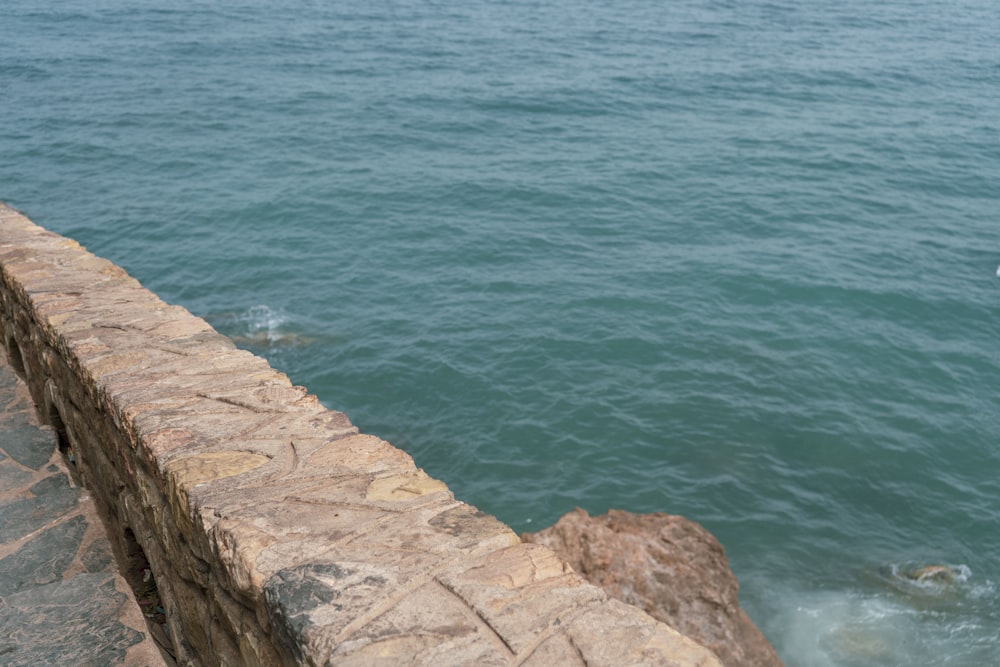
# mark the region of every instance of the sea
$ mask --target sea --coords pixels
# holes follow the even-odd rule
[[[543,529],[574,508],[679,513],[704,525],[721,541],[740,583],[741,604],[790,667],[1000,666],[1000,4],[993,0],[135,0],[4,0],[0,9],[0,199],[121,266],[165,300],[188,308],[371,432],[403,449],[461,498],[524,532]],[[915,579],[920,567],[948,567],[948,577]]]

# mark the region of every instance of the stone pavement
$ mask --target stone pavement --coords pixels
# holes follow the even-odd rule
[[[105,529],[87,492],[75,484],[51,428],[39,426],[28,389],[0,354],[0,663],[6,667],[54,665],[95,666],[123,665],[141,667],[167,665],[151,635],[141,609],[129,585],[119,573]]]

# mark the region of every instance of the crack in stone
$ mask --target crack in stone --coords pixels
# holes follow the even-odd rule
[[[587,664],[578,648],[572,643],[572,639],[565,631],[566,627],[578,618],[588,612],[595,606],[599,605],[599,602],[587,602],[583,608],[575,610],[568,610],[565,615],[557,616],[553,622],[538,634],[537,638],[528,645],[520,654],[514,664],[520,665],[529,660],[542,644],[549,639],[561,634],[570,642],[582,662]]]
[[[194,394],[198,397],[219,402],[225,404],[246,409],[258,414],[285,414],[287,410],[267,408],[261,405],[237,399],[219,395],[213,395],[201,392]]]
[[[584,656],[581,650],[571,636],[567,632],[566,637],[571,647],[575,652],[581,663],[585,667],[590,667],[590,664]]]
[[[516,657],[517,653],[503,637],[475,607],[471,605],[458,593],[444,582],[439,579],[435,578],[435,581],[445,590],[460,601],[462,608],[480,625],[484,626],[490,635],[503,646],[512,657]]]

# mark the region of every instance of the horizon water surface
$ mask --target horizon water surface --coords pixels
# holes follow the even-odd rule
[[[4,4],[0,72],[0,199],[121,266],[167,301],[183,305],[273,364],[360,426],[404,449],[462,498],[525,532],[545,527],[574,507],[682,513],[718,536],[741,583],[741,602],[790,667],[1000,666],[1000,418],[997,407],[1000,372],[1000,5],[982,0],[860,2],[856,0],[498,1],[340,1],[12,0]],[[948,564],[957,574],[951,583],[913,582],[900,574],[928,564]]]

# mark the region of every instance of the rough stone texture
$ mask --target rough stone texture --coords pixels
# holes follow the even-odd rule
[[[11,364],[24,376],[41,414],[74,452],[80,477],[107,513],[112,536],[134,535],[154,573],[178,663],[196,665],[506,665],[547,663],[565,665],[719,665],[713,653],[643,613],[609,599],[542,547],[523,544],[505,524],[455,499],[445,484],[424,474],[405,453],[375,437],[359,433],[344,414],[324,408],[316,398],[182,308],[167,305],[116,266],[85,251],[77,243],[41,229],[15,211],[0,205],[0,325]]]
[[[56,437],[51,429],[37,425],[27,388],[7,365],[0,361],[0,664],[7,666],[70,665],[123,665],[141,667],[165,665],[132,592],[116,568],[110,546],[92,499],[74,484],[57,449]]]
[[[739,606],[737,581],[729,568],[722,546],[705,528],[683,517],[660,513],[640,515],[614,509],[601,516],[591,517],[583,509],[576,509],[560,518],[552,527],[522,537],[526,542],[548,546],[590,582],[601,587],[613,598],[634,605],[714,651],[726,667],[772,667],[783,665],[773,648]]]

